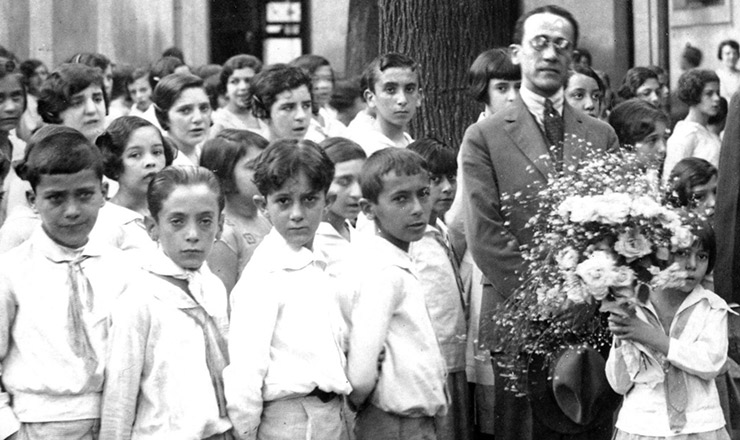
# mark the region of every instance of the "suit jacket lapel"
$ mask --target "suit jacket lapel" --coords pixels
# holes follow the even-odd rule
[[[534,168],[540,172],[545,179],[546,179],[551,170],[551,160],[544,137],[538,125],[533,116],[525,106],[521,98],[518,98],[504,109],[505,115],[505,119],[507,123],[505,127],[514,142],[514,145],[521,150],[524,154],[532,163]]]

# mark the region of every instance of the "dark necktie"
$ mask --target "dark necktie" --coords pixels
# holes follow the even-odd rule
[[[551,155],[555,163],[556,170],[559,172],[563,170],[563,150],[564,128],[564,123],[561,116],[554,107],[552,102],[549,98],[545,100],[544,122],[545,134],[549,144]]]

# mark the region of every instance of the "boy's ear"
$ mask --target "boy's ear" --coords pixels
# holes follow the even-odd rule
[[[375,94],[369,89],[365,89],[363,93],[363,95],[367,104],[369,108],[375,108],[374,97],[375,99]]]
[[[158,225],[155,219],[148,214],[144,219],[146,229],[148,234],[153,241],[157,242],[159,237]]]
[[[369,220],[374,221],[375,219],[375,205],[365,198],[361,198],[359,202],[361,210],[363,213]]]
[[[38,214],[38,212],[35,205],[36,197],[35,192],[32,190],[27,190],[25,194],[27,202],[34,212]]]
[[[255,205],[266,218],[271,221],[269,214],[266,208],[266,200],[264,196],[260,195],[254,195],[253,197],[253,201]]]

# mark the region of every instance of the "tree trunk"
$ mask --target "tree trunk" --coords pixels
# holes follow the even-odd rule
[[[378,36],[379,28],[379,17],[378,0],[349,0],[349,11],[348,30],[346,44],[346,61],[345,74],[347,78],[360,75],[363,71],[366,65],[376,57],[379,53],[379,40]]]
[[[406,54],[416,60],[421,67],[420,82],[424,97],[416,118],[412,123],[411,131],[414,138],[434,137],[456,148],[460,145],[465,129],[476,120],[483,107],[467,94],[467,72],[472,62],[482,51],[499,46],[508,46],[518,13],[518,2],[499,0],[377,0],[379,9],[380,37],[379,45],[380,53],[395,51]],[[365,3],[358,0],[351,0],[351,3]],[[353,40],[347,40],[350,46]]]

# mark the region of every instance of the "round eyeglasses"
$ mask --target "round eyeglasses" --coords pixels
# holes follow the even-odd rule
[[[532,48],[539,52],[545,50],[548,46],[552,45],[555,50],[559,53],[563,53],[568,52],[572,50],[573,46],[572,42],[564,38],[559,37],[551,39],[547,36],[543,35],[539,35],[530,40],[530,44]]]

